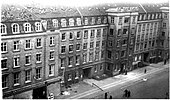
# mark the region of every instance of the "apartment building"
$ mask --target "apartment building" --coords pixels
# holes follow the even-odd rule
[[[84,7],[67,7],[65,6],[41,8],[28,6],[24,8],[12,5],[3,7],[1,20],[1,33],[2,37],[1,48],[1,58],[2,80],[3,94],[4,98],[45,98],[52,92],[56,97],[67,86],[89,78],[100,79],[104,76],[112,76],[129,71],[142,66],[147,63],[155,63],[169,57],[169,27],[169,22],[168,9],[162,6],[168,6],[165,4],[150,4],[146,5],[130,4],[132,5],[124,4],[102,4],[104,5],[99,5]]]

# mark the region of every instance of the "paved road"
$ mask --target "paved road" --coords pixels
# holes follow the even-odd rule
[[[149,75],[142,78],[149,78],[148,79],[147,81],[143,81],[141,77],[141,79],[137,81],[132,81],[113,88],[108,89],[109,95],[108,93],[109,97],[111,94],[113,98],[117,99],[121,99],[125,98],[121,96],[123,96],[123,91],[126,89],[131,90],[131,97],[129,98],[138,99],[164,99],[165,97],[165,93],[169,91],[169,68],[165,69],[160,72],[157,72],[151,75]],[[83,97],[86,98],[104,98],[103,91],[103,93],[98,93],[98,96],[97,94],[93,95],[89,95],[88,97]]]
[[[165,89],[169,89],[168,88],[168,83],[169,83],[168,79],[168,75],[169,67],[168,68],[155,71],[149,73],[149,72],[145,75],[140,75],[138,76],[122,82],[117,82],[121,84],[111,84],[103,87],[101,88],[105,90],[103,91],[101,91],[98,89],[97,88],[86,92],[72,97],[69,99],[74,98],[74,99],[77,98],[83,98],[81,99],[86,98],[86,99],[97,98],[102,98],[105,96],[103,95],[105,92],[109,92],[111,94],[108,94],[113,96],[113,98],[122,98],[123,92],[124,89],[129,88],[132,92],[133,91],[133,87],[130,86],[134,86],[134,92],[132,94],[136,93],[136,97],[140,98],[140,96],[143,98],[148,98],[146,94],[146,97],[141,96],[140,91],[145,95],[145,93],[148,94],[144,87],[146,87],[147,90],[149,86],[153,87],[157,87],[158,89],[160,88],[164,88],[164,89],[162,89],[166,91],[159,91],[159,95],[160,93],[160,92],[164,94],[163,92],[165,92],[169,91]],[[156,88],[152,89],[149,89],[150,94],[154,94],[151,92],[155,91]],[[150,79],[146,82],[143,82],[142,78],[147,78]],[[154,97],[155,98],[161,98],[159,97]],[[141,84],[145,84],[146,85],[140,85]],[[148,84],[147,86],[146,84],[147,82]],[[161,97],[163,98],[165,97],[163,96]],[[162,75],[163,77],[163,78],[161,77]],[[164,84],[165,82],[167,84]],[[160,86],[164,85],[163,86],[163,87]],[[151,96],[152,98],[153,98],[153,96]],[[161,81],[166,81],[164,82]],[[165,77],[164,75],[165,73]],[[150,82],[151,80],[151,84]],[[160,81],[161,83],[159,83]],[[162,82],[163,84],[161,84]],[[139,83],[139,87],[138,86]],[[135,90],[136,88],[136,92]],[[156,80],[153,80],[154,79]],[[162,79],[164,80],[161,80]],[[159,85],[160,84],[162,85]],[[132,87],[132,90],[131,89]],[[143,89],[145,90],[142,90]],[[144,91],[146,92],[143,92]],[[134,96],[135,98],[135,95]],[[150,95],[149,96],[150,98]],[[133,99],[133,96],[132,97]]]

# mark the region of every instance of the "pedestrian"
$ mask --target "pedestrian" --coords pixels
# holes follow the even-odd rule
[[[164,66],[166,63],[166,58],[164,61]]]
[[[110,95],[109,99],[112,99],[112,96]]]
[[[131,94],[130,89],[127,93],[127,97],[130,97]]]
[[[144,72],[145,73],[148,71],[145,69]]]
[[[166,99],[170,98],[169,97],[169,93],[167,91],[166,93]]]
[[[107,99],[107,91],[105,94],[105,99]]]
[[[124,90],[124,96],[127,97],[127,94],[128,90],[126,90],[128,89]]]

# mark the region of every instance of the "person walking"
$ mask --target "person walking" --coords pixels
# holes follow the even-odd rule
[[[127,97],[130,97],[131,95],[130,89],[127,93]]]
[[[105,94],[105,99],[107,99],[107,91]]]
[[[128,89],[124,90],[124,96],[127,97],[127,94],[128,90],[126,90]]]
[[[112,99],[112,96],[110,95],[109,99]]]
[[[145,68],[144,72],[146,75],[147,70]]]

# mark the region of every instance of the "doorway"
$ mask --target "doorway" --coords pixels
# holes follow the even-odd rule
[[[145,53],[144,52],[144,56],[143,61],[146,62],[150,62],[148,60],[149,56],[149,52]]]
[[[87,69],[83,69],[83,78],[90,78],[91,72],[91,68],[85,68]]]
[[[44,86],[45,87],[41,87],[39,88],[33,89],[33,99],[47,99],[46,93],[47,95],[46,91],[46,87]]]

